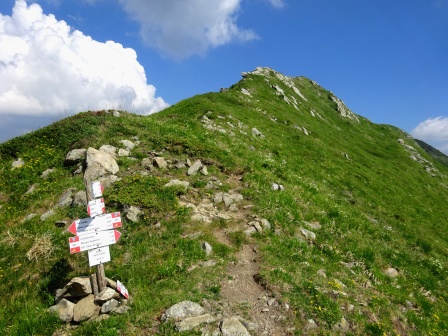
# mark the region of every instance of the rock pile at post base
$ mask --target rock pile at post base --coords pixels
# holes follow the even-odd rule
[[[110,314],[122,314],[131,309],[129,306],[129,299],[124,298],[117,290],[117,286],[115,281],[106,278],[107,282],[106,288],[94,296],[91,284],[91,278],[88,276],[74,277],[65,287],[56,291],[55,305],[49,308],[49,311],[57,315],[59,319],[65,322],[71,322],[96,321],[108,318]]]

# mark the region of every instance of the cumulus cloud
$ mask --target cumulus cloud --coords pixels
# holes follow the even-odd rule
[[[59,116],[62,112],[117,108],[147,114],[161,110],[168,105],[163,99],[155,96],[155,87],[147,84],[145,71],[137,60],[136,52],[112,41],[101,43],[77,30],[73,30],[63,21],[58,21],[53,14],[46,15],[38,4],[29,5],[23,0],[16,0],[11,17],[0,14],[0,116],[22,115]]]
[[[247,41],[259,38],[254,31],[238,27],[236,22],[242,0],[166,0],[162,1],[156,0],[119,0],[126,12],[139,23],[141,28],[140,32],[145,42],[165,54],[177,59],[185,58],[194,55],[203,55],[211,48],[218,47],[233,41]],[[277,0],[270,0],[271,4],[282,2]]]
[[[443,152],[448,155],[448,117],[439,116],[439,117],[427,119],[416,126],[411,132],[411,134],[414,138],[425,141]]]

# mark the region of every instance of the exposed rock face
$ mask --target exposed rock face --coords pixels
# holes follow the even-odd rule
[[[92,148],[88,148],[86,155],[86,169],[84,174],[85,178],[87,178],[91,181],[93,181],[100,177],[102,177],[106,175],[115,174],[119,171],[118,165],[114,158],[109,154]]]
[[[342,115],[341,116],[352,120],[358,123],[360,122],[357,116],[344,104],[342,100],[341,100],[332,94],[330,97],[332,101],[336,103],[338,112]]]

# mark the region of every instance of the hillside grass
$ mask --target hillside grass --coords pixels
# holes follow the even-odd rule
[[[161,188],[169,180],[165,171],[152,171],[148,177],[138,174],[140,161],[151,151],[162,152],[167,159],[200,159],[207,163],[210,173],[224,182],[223,190],[232,188],[227,178],[232,175],[242,176],[244,199],[254,205],[253,213],[268,219],[273,226],[272,231],[255,237],[262,255],[262,276],[292,309],[297,335],[306,334],[304,328],[310,318],[319,326],[317,335],[334,334],[333,326],[343,317],[349,322],[351,335],[446,335],[448,331],[447,283],[448,213],[448,170],[443,164],[434,161],[404,132],[392,126],[374,124],[359,115],[360,123],[341,117],[330,97],[331,93],[303,77],[293,79],[295,84],[308,101],[303,100],[272,73],[268,76],[250,75],[223,93],[208,93],[185,100],[148,118],[123,112],[118,118],[108,111],[81,113],[29,134],[11,140],[0,145],[0,288],[0,328],[8,335],[48,335],[62,328],[62,324],[45,310],[53,304],[55,289],[60,288],[72,278],[90,273],[86,253],[70,255],[67,246],[68,233],[54,223],[88,217],[82,207],[59,208],[53,217],[41,222],[40,215],[52,208],[66,188],[83,189],[82,175],[73,175],[74,168],[64,166],[64,158],[68,151],[76,148],[99,147],[105,143],[120,147],[120,140],[138,138],[141,142],[131,153],[138,161],[123,158],[119,160],[121,180],[105,191],[107,212],[120,211],[131,205],[139,206],[145,211],[139,223],[132,223],[124,218],[121,240],[111,248],[112,261],[105,266],[107,277],[122,280],[134,298],[131,312],[99,323],[83,324],[71,332],[76,335],[106,335],[175,334],[172,324],[159,326],[158,319],[165,308],[182,300],[219,300],[219,284],[234,253],[244,242],[241,234],[234,233],[231,248],[215,240],[209,228],[204,228],[204,237],[213,247],[218,266],[187,271],[190,266],[207,258],[196,238],[188,236],[195,230],[188,209],[179,206],[177,199],[183,192],[175,188]],[[419,163],[411,159],[409,152],[396,139],[402,139],[436,167],[439,172],[433,176]],[[199,195],[205,194],[206,176],[186,177],[184,173],[171,171],[170,176],[189,180]],[[307,242],[298,238],[300,228],[308,228],[317,234],[316,242]],[[298,109],[288,103],[269,85],[279,85],[287,97],[296,96]],[[227,132],[206,129],[202,120],[204,116]],[[31,260],[26,254],[37,244],[44,251]],[[26,161],[23,167],[11,170],[11,163],[19,157]],[[399,276],[393,279],[383,273],[389,267],[397,268]],[[274,181],[286,187],[282,192],[270,189]],[[49,167],[55,170],[45,180],[39,176]],[[311,229],[306,223],[320,223],[320,230]],[[262,138],[251,134],[254,127],[262,133]],[[24,195],[34,183],[36,192]],[[36,217],[22,221],[31,213],[37,213]],[[251,96],[240,93],[243,88],[250,92]],[[326,278],[317,273],[324,270]]]

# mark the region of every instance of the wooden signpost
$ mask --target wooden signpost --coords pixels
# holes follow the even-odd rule
[[[84,182],[86,190],[86,195],[88,204],[87,211],[90,217],[73,221],[67,230],[76,236],[69,238],[69,246],[71,254],[85,251],[88,251],[89,261],[89,266],[97,266],[97,271],[92,277],[92,286],[94,294],[97,294],[106,288],[106,279],[104,269],[104,263],[110,261],[110,256],[109,245],[115,244],[119,240],[121,233],[115,229],[122,226],[120,212],[106,214],[104,199],[102,198],[103,188],[98,180],[92,183],[85,178]],[[123,287],[124,291],[127,295],[127,290]]]

